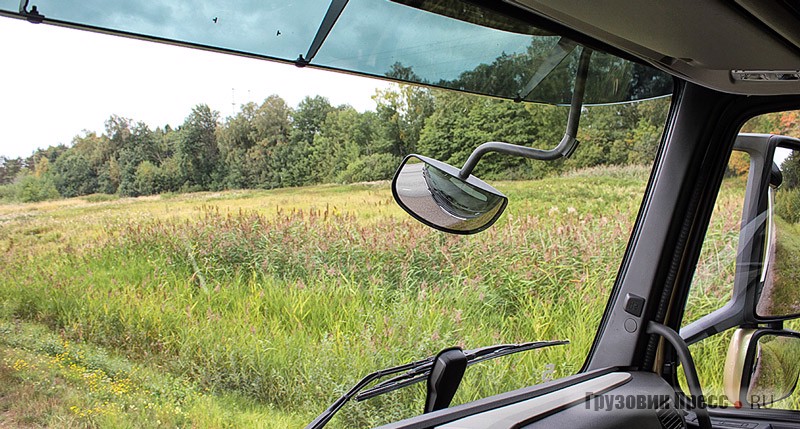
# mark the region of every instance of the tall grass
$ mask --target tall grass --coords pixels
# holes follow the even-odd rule
[[[302,426],[305,419],[292,414],[274,410],[236,394],[211,395],[199,388],[186,377],[167,374],[158,368],[136,364],[91,344],[67,340],[38,324],[16,321],[12,323],[0,322],[0,406],[4,412],[0,421],[4,427],[114,428],[168,427],[216,428],[223,427],[285,428]]]
[[[69,338],[110,347],[138,361],[156,363],[213,391],[235,391],[291,414],[312,417],[366,373],[428,355],[448,346],[474,347],[502,342],[569,339],[571,345],[527,353],[471,368],[456,401],[463,402],[542,381],[554,364],[554,378],[577,372],[586,357],[608,297],[646,181],[646,170],[604,175],[595,171],[532,182],[508,182],[497,185],[512,199],[508,214],[494,227],[476,236],[458,237],[435,232],[407,218],[394,207],[386,186],[323,187],[244,194],[202,194],[169,199],[122,200],[95,205],[60,203],[21,216],[0,213],[5,231],[1,233],[0,295],[7,317],[42,322]],[[422,405],[422,388],[410,388],[345,409],[337,423],[343,426],[371,425],[417,413]]]

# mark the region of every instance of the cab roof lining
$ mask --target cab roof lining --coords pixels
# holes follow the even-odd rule
[[[507,2],[593,38],[639,58],[663,70],[694,83],[723,92],[748,95],[800,94],[800,81],[751,81],[733,80],[731,70],[772,70],[781,71],[800,70],[800,0],[778,0],[774,1],[754,0],[671,0],[506,0]]]

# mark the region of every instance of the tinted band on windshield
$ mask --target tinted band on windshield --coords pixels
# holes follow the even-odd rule
[[[414,2],[414,7],[382,0],[350,0],[336,21],[310,64],[316,66],[511,99],[561,105],[569,104],[580,51],[575,49],[554,67],[548,66],[544,79],[535,76],[543,64],[566,39],[504,15],[459,0]],[[309,0],[255,2],[236,0],[222,3],[210,0],[147,1],[143,0],[98,0],[76,1],[42,0],[37,2],[38,10],[48,19],[292,62],[307,53],[324,20],[329,3]],[[584,102],[590,104],[626,102],[664,96],[672,93],[672,79],[666,74],[646,66],[599,52],[592,57]],[[0,10],[16,14],[19,3],[9,0],[0,0]],[[532,79],[538,83],[529,89]]]

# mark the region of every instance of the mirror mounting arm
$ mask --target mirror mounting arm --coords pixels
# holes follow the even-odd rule
[[[584,96],[590,58],[592,51],[587,48],[583,48],[580,58],[569,112],[565,134],[560,142],[555,148],[548,150],[539,149],[502,142],[488,142],[481,145],[472,152],[459,173],[461,179],[467,179],[481,158],[487,153],[495,152],[538,160],[549,161],[558,159],[562,157],[569,157],[578,146],[577,133]]]
[[[39,12],[36,5],[31,6],[31,10],[28,10],[28,6],[29,0],[20,0],[19,9],[19,14],[25,17],[31,23],[38,24],[43,22],[45,16]]]

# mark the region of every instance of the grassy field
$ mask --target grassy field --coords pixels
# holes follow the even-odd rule
[[[510,208],[496,226],[476,236],[458,237],[435,232],[410,219],[393,203],[387,183],[258,191],[238,191],[121,199],[98,196],[27,205],[0,205],[0,426],[119,427],[221,427],[225,426],[296,427],[306,423],[367,372],[426,356],[451,345],[475,347],[501,342],[570,339],[570,345],[513,356],[470,368],[455,402],[463,402],[577,372],[584,362],[604,309],[639,205],[649,171],[631,167],[588,170],[533,182],[500,182],[495,185],[510,197]],[[710,252],[704,252],[687,320],[701,316],[726,299],[732,273],[738,222],[722,218]],[[424,395],[420,385],[346,408],[332,424],[344,427],[375,424],[419,413]],[[744,183],[730,180],[719,197],[718,206],[736,220]]]

